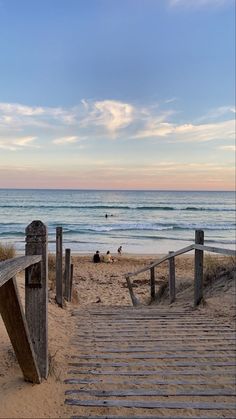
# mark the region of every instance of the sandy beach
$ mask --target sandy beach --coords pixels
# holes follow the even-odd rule
[[[115,255],[116,263],[108,264],[104,263],[96,264],[92,263],[92,255],[82,256],[73,256],[74,270],[74,286],[72,303],[67,303],[64,309],[59,308],[55,303],[55,290],[49,290],[49,338],[50,372],[48,380],[39,385],[33,385],[24,381],[3,323],[0,318],[0,357],[1,361],[0,378],[0,418],[20,418],[67,417],[72,412],[64,404],[64,395],[65,387],[64,380],[67,376],[69,356],[74,352],[70,343],[76,325],[73,313],[74,308],[86,308],[94,306],[131,305],[131,302],[125,279],[124,274],[138,270],[157,259],[154,255],[145,256],[124,254],[120,256]],[[206,290],[204,302],[198,309],[216,317],[221,317],[231,323],[235,322],[235,296],[232,291],[233,282],[222,278],[221,282]],[[193,259],[192,255],[176,258],[176,266],[177,300],[175,304],[168,306],[170,310],[174,307],[193,307]],[[147,304],[149,300],[149,272],[134,278],[135,293],[143,304]],[[168,272],[166,263],[157,269],[156,276],[157,286],[161,286],[167,279]],[[21,296],[24,302],[24,276],[20,274],[17,280]],[[164,299],[161,305],[168,305],[168,299]]]

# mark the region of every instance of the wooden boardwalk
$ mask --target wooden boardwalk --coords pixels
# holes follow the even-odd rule
[[[73,337],[74,355],[70,358],[68,376],[65,381],[68,387],[65,403],[71,406],[71,418],[121,419],[128,418],[132,419],[163,418],[167,419],[204,418],[236,418],[235,375],[235,333],[230,324],[220,319],[209,318],[197,311],[181,311],[147,307],[138,308],[128,307],[103,307],[86,310],[78,310],[73,313],[77,316],[78,334]]]

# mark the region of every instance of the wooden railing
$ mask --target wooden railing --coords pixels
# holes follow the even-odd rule
[[[130,278],[147,271],[150,270],[150,293],[151,301],[154,301],[156,293],[155,290],[155,268],[164,262],[169,261],[169,299],[170,303],[174,302],[176,297],[175,280],[175,257],[186,253],[190,251],[195,250],[194,262],[194,306],[198,305],[202,299],[203,295],[203,267],[204,251],[227,255],[230,256],[236,256],[235,250],[213,247],[204,245],[204,232],[201,230],[195,230],[195,243],[190,245],[175,252],[169,252],[169,254],[147,266],[137,271],[130,273],[125,274],[125,276],[130,294],[131,299],[134,306],[138,305],[139,303],[138,299],[135,297],[132,284]]]
[[[48,374],[48,331],[47,320],[48,298],[48,265],[47,260],[48,256],[47,247],[48,242],[47,235],[47,227],[40,221],[33,221],[26,229],[26,256],[13,258],[0,263],[0,311],[19,364],[24,376],[25,380],[35,383],[40,383],[43,378],[47,378]],[[16,281],[16,275],[25,270],[25,313],[22,305],[19,294]]]

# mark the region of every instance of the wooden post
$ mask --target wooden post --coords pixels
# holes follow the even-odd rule
[[[136,298],[134,294],[132,285],[129,277],[127,276],[126,278],[127,284],[130,294],[131,299],[133,304],[133,306],[137,306],[139,303],[138,299]]]
[[[169,259],[169,300],[170,304],[174,302],[175,300],[176,293],[175,288],[175,261],[174,257],[173,257]],[[169,255],[170,255],[175,252],[171,251],[170,250]]]
[[[47,237],[47,227],[42,222],[37,220],[28,225],[26,229],[26,255],[42,255],[42,259],[41,264],[34,265],[26,269],[25,274],[25,308],[26,318],[31,338],[36,355],[37,360],[40,373],[43,378],[47,378],[48,374],[48,253],[47,248],[48,244]]]
[[[64,291],[64,296],[67,301],[70,301],[70,290],[71,272],[71,249],[66,249],[65,252],[65,267],[64,282],[65,286]]]
[[[31,340],[25,316],[18,292],[17,285],[14,277],[0,287],[0,311],[15,353],[21,369],[23,373],[25,380],[35,383],[41,383],[41,378],[33,346]]]
[[[71,264],[70,271],[70,280],[69,295],[69,301],[73,300],[72,299],[73,282],[73,270],[74,266],[75,265]]]
[[[194,306],[197,306],[200,302],[203,296],[203,264],[204,252],[201,250],[195,250],[195,263],[194,284]],[[204,231],[200,230],[196,230],[195,233],[195,243],[203,245],[204,243]]]
[[[150,270],[150,287],[151,301],[154,301],[155,299],[155,269],[153,266]]]
[[[57,227],[56,230],[56,298],[57,304],[61,307],[63,307],[63,283],[62,264],[62,252],[63,254],[62,247],[62,227]]]

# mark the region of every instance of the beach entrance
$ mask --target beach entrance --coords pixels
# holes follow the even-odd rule
[[[79,419],[92,418],[103,419],[107,418],[116,419],[130,418],[134,419],[169,418],[173,419],[222,417],[229,418],[235,417],[235,390],[234,385],[235,363],[234,331],[227,322],[207,317],[199,312],[147,307],[138,308],[126,307],[102,307],[98,309],[75,310],[78,328],[73,340],[74,355],[70,357],[68,377],[65,381],[67,386],[65,403],[71,406],[71,417]]]

